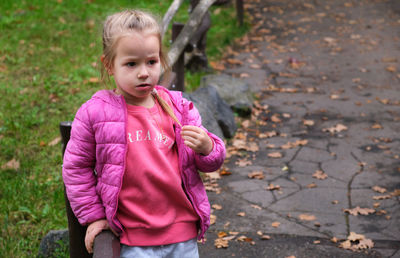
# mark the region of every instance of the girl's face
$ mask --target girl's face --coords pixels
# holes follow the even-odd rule
[[[120,38],[116,46],[116,54],[114,62],[109,72],[113,75],[117,86],[117,93],[122,94],[128,104],[137,105],[148,105],[151,101],[151,96],[150,94],[159,80],[161,69],[159,52],[160,53],[159,41],[158,37],[154,34],[147,33],[145,32],[133,32]]]

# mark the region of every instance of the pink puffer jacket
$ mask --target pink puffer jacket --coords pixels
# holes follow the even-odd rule
[[[110,225],[116,232],[121,233],[123,229],[121,224],[116,218],[119,192],[121,188],[125,165],[127,142],[125,130],[127,113],[124,98],[111,91],[103,90],[98,92],[79,109],[72,124],[71,136],[64,155],[63,170],[63,177],[72,210],[81,224],[86,225],[97,220],[107,218]],[[210,205],[201,179],[197,171],[209,172],[216,171],[223,163],[225,156],[225,147],[223,141],[213,134],[207,132],[215,144],[211,154],[204,156],[196,153],[184,144],[180,134],[181,128],[175,124],[176,139],[183,184],[186,192],[200,218],[200,230],[197,238],[201,239],[210,224]],[[172,102],[175,114],[182,125],[192,125],[201,126],[201,119],[199,113],[192,103],[183,98],[181,93],[167,90],[160,86],[155,87],[161,96],[168,95]]]

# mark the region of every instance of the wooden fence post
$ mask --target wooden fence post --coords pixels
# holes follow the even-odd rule
[[[70,258],[80,257],[85,258],[90,258],[93,256],[88,253],[85,247],[84,243],[84,239],[86,231],[86,227],[81,226],[78,221],[73,212],[70,206],[69,200],[68,200],[64,185],[64,193],[66,210],[68,221],[69,243]],[[64,156],[65,149],[68,142],[70,138],[70,134],[72,122],[68,121],[69,122],[60,122],[60,131],[62,139],[62,155]]]
[[[184,91],[184,63],[184,51],[182,51],[182,52],[175,63],[172,68],[173,71],[176,75],[176,81],[175,88],[173,88],[173,90]],[[173,23],[172,28],[172,42],[174,42],[178,37],[180,33],[184,27],[184,24],[178,23]]]
[[[237,16],[239,23],[240,26],[243,26],[244,13],[243,0],[236,0],[236,6]]]

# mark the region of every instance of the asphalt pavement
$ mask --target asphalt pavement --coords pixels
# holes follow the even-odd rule
[[[245,2],[245,10],[252,19],[252,31],[227,51],[219,66],[224,68],[219,72],[239,78],[248,83],[256,98],[252,117],[237,119],[241,126],[235,137],[227,143],[228,157],[223,169],[206,177],[205,181],[212,206],[213,220],[204,244],[199,244],[201,257],[400,257],[400,122],[400,0],[250,0]]]

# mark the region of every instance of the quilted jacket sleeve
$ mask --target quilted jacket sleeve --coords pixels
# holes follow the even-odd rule
[[[206,156],[201,154],[195,153],[195,160],[196,166],[200,171],[205,172],[213,172],[219,169],[223,164],[225,157],[226,152],[224,142],[217,136],[210,132],[204,127],[202,126],[201,117],[198,111],[191,101],[190,102],[185,99],[183,99],[189,107],[189,112],[188,110],[187,118],[190,124],[198,126],[205,130],[213,142],[213,150]]]
[[[63,168],[63,178],[68,198],[70,202],[72,210],[79,221],[82,225],[86,225],[92,222],[105,217],[105,212],[100,198],[96,192],[96,186],[97,180],[94,171],[96,152],[96,145],[94,133],[88,112],[86,102],[78,111],[72,125],[71,136],[64,155]]]

